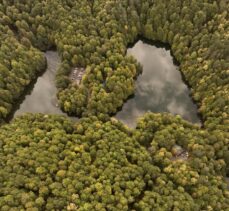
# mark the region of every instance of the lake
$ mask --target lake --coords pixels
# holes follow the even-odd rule
[[[149,111],[157,113],[160,112],[168,112],[176,115],[177,114],[190,122],[200,124],[200,120],[197,113],[197,107],[192,100],[190,96],[190,91],[182,79],[181,73],[179,71],[179,67],[175,63],[169,49],[164,47],[157,47],[139,40],[132,48],[127,49],[127,54],[136,58],[143,68],[143,73],[137,77],[135,95],[124,104],[121,111],[117,113],[115,117],[130,127],[136,127],[136,119],[141,116],[146,112]]]
[[[18,110],[16,111],[14,115],[15,117],[22,114],[27,112],[32,113],[56,114],[62,114],[66,116],[66,114],[58,107],[56,93],[57,95],[57,89],[55,85],[55,78],[56,72],[61,62],[57,52],[53,51],[47,51],[45,54],[47,61],[47,69],[42,76],[38,77],[38,78],[33,88],[30,93],[26,95]]]

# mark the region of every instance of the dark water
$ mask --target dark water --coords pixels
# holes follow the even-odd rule
[[[189,89],[182,80],[182,76],[178,68],[174,63],[170,51],[163,48],[159,48],[139,40],[133,47],[128,49],[127,53],[135,57],[140,62],[143,67],[143,73],[138,78],[136,82],[136,87],[135,96],[127,101],[124,105],[121,111],[117,113],[116,118],[127,124],[128,126],[133,127],[136,125],[136,119],[141,116],[147,111],[151,111],[156,113],[161,112],[168,112],[179,115],[189,122],[201,124],[197,112],[197,107],[192,101]]]
[[[17,111],[15,112],[14,116],[17,116],[27,112],[32,113],[56,114],[62,114],[66,116],[57,105],[57,100],[56,96],[57,90],[55,84],[55,78],[56,72],[60,63],[60,59],[57,52],[53,51],[46,51],[45,55],[47,59],[47,69],[44,74],[40,77],[38,79],[34,86],[34,87],[30,94],[27,95]]]

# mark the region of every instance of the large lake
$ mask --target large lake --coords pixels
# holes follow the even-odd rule
[[[136,88],[134,97],[128,100],[123,106],[121,111],[117,113],[115,117],[131,127],[136,126],[136,119],[141,116],[147,111],[151,111],[156,113],[161,112],[168,112],[179,115],[190,122],[200,124],[200,120],[197,114],[197,106],[193,102],[190,96],[190,91],[182,79],[181,73],[179,72],[179,68],[174,62],[170,50],[160,47],[156,47],[139,40],[133,47],[128,49],[127,53],[136,58],[139,63],[143,66],[143,71],[136,81]]]
[[[14,116],[17,116],[27,112],[32,113],[58,114],[62,114],[65,115],[57,105],[57,100],[56,96],[57,92],[57,89],[55,85],[55,78],[56,72],[60,64],[60,59],[57,52],[53,51],[47,51],[45,54],[47,61],[47,69],[42,76],[40,76],[32,89],[29,94],[26,95],[25,98],[19,108],[15,113]]]

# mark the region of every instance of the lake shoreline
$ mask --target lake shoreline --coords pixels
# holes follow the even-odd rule
[[[184,97],[188,104],[193,107],[192,110],[195,111],[195,118],[198,119],[198,126],[203,127],[203,120],[201,115],[198,111],[198,104],[194,100],[190,88],[190,86],[185,79],[184,75],[181,71],[179,67],[179,63],[174,57],[170,48],[169,44],[165,44],[161,42],[153,41],[148,40],[144,38],[144,39],[138,36],[134,43],[128,44],[127,55],[129,51],[133,51],[133,55],[138,61],[143,67],[143,71],[138,76],[135,81],[135,93],[131,95],[125,100],[123,105],[119,108],[117,113],[112,116],[120,120],[123,120],[122,111],[127,110],[127,112],[130,112],[127,105],[135,102],[136,106],[139,104],[138,100],[140,100],[139,96],[139,87],[144,86],[143,77],[147,82],[149,87],[147,89],[144,89],[144,95],[149,96],[141,103],[147,104],[149,100],[155,97],[151,89],[150,92],[150,87],[153,83],[154,77],[152,79],[152,74],[156,74],[154,72],[150,72],[154,69],[163,68],[162,65],[164,61],[167,66],[165,66],[167,73],[171,75],[173,74],[178,75],[182,79],[176,82],[184,84],[182,86],[185,91]],[[160,113],[164,112],[166,113],[170,113],[174,115],[179,115],[185,120],[190,122],[194,124],[197,123],[189,120],[182,116],[179,112],[175,114],[167,109],[167,110],[154,109],[149,106],[137,116],[141,117],[145,112],[149,111],[155,113]],[[144,69],[144,63],[138,60],[141,58],[137,58],[134,54],[138,55],[143,54],[141,57],[145,54],[148,60],[143,62],[149,63],[152,61],[152,66],[156,66],[153,69],[147,72]],[[155,59],[153,55],[158,56],[160,52],[165,54],[161,57],[162,63],[157,65],[157,56],[155,61],[153,61]],[[163,81],[163,80],[167,80],[166,75],[162,77],[162,82],[170,90],[168,83]],[[168,51],[170,53],[170,57],[169,57],[171,61],[163,60],[163,56],[168,55]],[[167,97],[171,98],[171,100],[175,100],[175,96],[171,97],[170,94]],[[149,82],[148,78],[151,78],[153,81]],[[150,53],[150,48],[155,49]],[[136,122],[136,118],[134,121],[133,118],[131,122]],[[166,100],[167,104],[172,103]],[[128,124],[125,120],[123,123]],[[138,47],[138,50],[133,50]],[[172,74],[171,71],[176,71]],[[176,84],[171,86],[176,87]],[[159,103],[158,107],[162,106]],[[162,99],[163,94],[160,96]],[[140,44],[143,47],[139,47]],[[144,50],[140,49],[144,47]],[[150,56],[147,54],[153,54]],[[174,67],[171,66],[173,63]],[[167,67],[169,65],[172,67]],[[126,119],[128,117],[123,117]],[[147,53],[144,52],[147,50]],[[158,51],[158,53],[155,52]],[[162,105],[165,106],[165,104]]]

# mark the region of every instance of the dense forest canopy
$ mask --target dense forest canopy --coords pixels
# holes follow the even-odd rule
[[[109,0],[80,1],[64,0],[0,0],[0,121],[4,121],[26,88],[46,67],[46,60],[42,52],[55,47],[62,59],[56,78],[59,103],[62,109],[69,114],[83,117],[79,123],[75,124],[63,117],[32,114],[26,115],[2,126],[0,130],[0,206],[1,210],[82,210],[229,210],[229,192],[223,179],[229,172],[229,57],[229,23],[228,18],[229,4],[224,0]],[[168,114],[147,114],[140,120],[135,131],[109,117],[120,108],[128,97],[134,93],[134,81],[141,71],[141,67],[134,58],[126,55],[127,45],[137,40],[139,36],[169,44],[174,56],[180,64],[180,69],[191,90],[193,99],[197,102],[203,121],[203,129]],[[86,71],[79,85],[72,83],[68,77],[73,67],[84,67]],[[188,160],[172,160],[174,145],[182,146],[189,153]]]
[[[226,166],[223,159],[214,159],[214,155],[217,151],[215,144],[223,144],[223,137],[217,133],[213,136],[206,131],[194,126],[178,117],[174,117],[168,114],[147,114],[139,121],[136,130],[131,130],[115,119],[105,120],[100,120],[96,117],[84,118],[77,124],[73,124],[68,118],[38,114],[29,114],[16,119],[12,123],[4,126],[0,130],[0,153],[1,157],[0,164],[0,204],[1,210],[19,209],[40,210],[139,210],[227,210],[229,202],[229,192],[222,176]],[[173,160],[173,148],[174,144],[180,145],[189,152],[189,160]],[[146,146],[150,146],[147,151]]]

